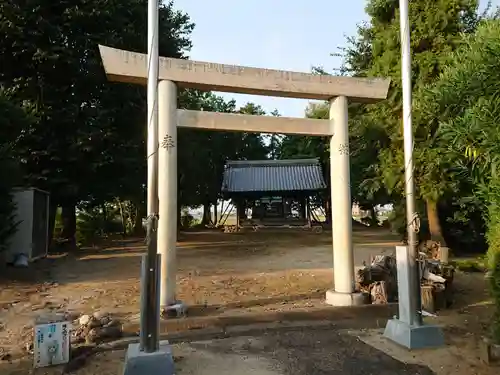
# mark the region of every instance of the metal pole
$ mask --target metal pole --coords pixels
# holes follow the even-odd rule
[[[158,137],[158,87],[159,65],[158,38],[157,39],[158,16],[158,0],[148,0],[148,70],[147,93],[147,155],[148,169],[147,202],[147,208],[148,216],[152,214],[157,215],[158,211],[158,148],[159,144]]]
[[[141,311],[140,322],[141,326],[140,333],[140,346],[142,351],[149,352],[157,351],[159,347],[159,323],[160,313],[158,300],[160,273],[161,255],[157,253],[156,262],[156,270],[151,268],[150,260],[148,254],[142,256],[141,273]],[[148,235],[148,245],[155,245],[149,243],[155,240],[155,235]],[[149,226],[152,228],[154,224]]]
[[[422,325],[420,283],[420,273],[418,267],[418,240],[417,236],[418,228],[418,215],[415,208],[415,195],[414,176],[413,153],[412,116],[412,92],[411,69],[410,35],[409,12],[409,7],[408,0],[400,0],[400,24],[402,65],[401,66],[403,95],[403,109],[404,143],[405,175],[406,205],[406,213],[408,237],[409,261],[409,275],[413,293],[411,295],[410,302],[411,320],[410,325]]]
[[[140,347],[141,351],[145,351],[148,346],[148,333],[147,335],[148,318],[145,313],[147,306],[148,274],[148,255],[144,254],[141,259],[140,292]]]
[[[148,0],[148,71],[147,94],[147,161],[148,169],[147,192],[147,209],[148,213],[147,230],[147,253],[145,261],[143,280],[141,315],[141,350],[148,352],[158,351],[159,341],[159,291],[157,287],[159,275],[159,267],[157,253],[157,243],[158,209],[159,205],[158,196],[158,89],[159,50],[158,41],[159,7],[159,0]]]

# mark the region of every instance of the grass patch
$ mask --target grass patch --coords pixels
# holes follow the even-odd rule
[[[479,272],[483,273],[487,271],[487,266],[485,257],[476,257],[478,258],[456,259],[451,262],[455,269],[465,272]]]

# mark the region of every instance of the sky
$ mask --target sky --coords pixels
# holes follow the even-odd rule
[[[367,20],[364,10],[366,1],[362,0],[319,0],[313,1],[293,0],[175,0],[175,7],[187,13],[196,25],[192,35],[193,48],[189,54],[190,59],[212,62],[256,67],[304,72],[310,72],[312,67],[320,66],[330,73],[341,66],[341,59],[330,54],[337,52],[339,47],[345,46],[346,37],[356,34],[356,25]],[[282,116],[295,117],[303,117],[308,101],[304,100],[224,93],[223,96],[228,99],[235,98],[238,106],[251,102],[261,105],[268,113],[276,108]],[[500,0],[493,0],[494,5],[500,5]]]

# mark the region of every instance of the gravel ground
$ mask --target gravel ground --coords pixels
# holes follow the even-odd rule
[[[444,347],[433,350],[409,351],[384,339],[380,329],[346,330],[336,326],[321,326],[312,324],[301,327],[265,329],[221,339],[202,340],[172,344],[177,375],[320,375],[324,374],[345,375],[499,375],[498,367],[490,367],[483,364],[477,358],[476,340],[470,335],[456,337],[447,331],[448,344]],[[34,373],[31,372],[32,361],[27,359],[9,364],[0,364],[0,374],[5,375],[70,375],[116,375],[122,373],[125,355],[125,349],[97,353],[79,365],[72,366],[72,372],[62,372],[62,367],[40,369]]]
[[[313,374],[427,374],[448,375],[499,375],[498,369],[484,367],[478,359],[478,343],[488,330],[491,313],[483,275],[457,273],[456,278],[456,299],[452,310],[441,311],[436,323],[446,325],[448,348],[415,356],[383,347],[378,334],[360,338],[337,330],[307,330],[256,333],[251,337],[239,337],[174,345],[178,375]],[[273,314],[275,321],[281,321],[283,312],[299,309],[312,310],[323,307],[324,292],[332,283],[331,234],[314,235],[309,233],[251,233],[243,235],[227,235],[220,233],[188,233],[179,242],[178,263],[178,296],[190,306],[196,307],[194,316],[219,318],[252,316],[252,322],[269,321],[267,317]],[[59,309],[80,314],[104,310],[114,314],[126,323],[133,323],[137,318],[139,295],[139,259],[144,250],[143,242],[123,241],[96,249],[83,250],[71,256],[52,257],[42,263],[49,263],[48,267],[36,267],[25,270],[12,269],[13,274],[1,273],[5,280],[0,280],[0,375],[24,375],[32,373],[32,357],[25,354],[25,344],[31,341],[33,317],[45,310]],[[385,231],[366,231],[354,232],[356,264],[394,248],[393,240]],[[122,373],[124,350],[117,350],[93,355],[83,367],[71,373],[77,375],[114,375]],[[36,371],[35,375],[61,375],[61,368],[49,368]],[[355,329],[371,317],[345,317]],[[13,360],[1,358],[11,352]],[[433,371],[417,365],[423,363],[431,367]],[[318,319],[313,313],[309,320]],[[384,353],[397,357],[399,361]]]
[[[287,231],[228,234],[216,231],[182,233],[178,245],[177,297],[192,308],[193,315],[213,315],[230,310],[237,313],[261,313],[286,310],[297,307],[312,307],[333,283],[331,233],[314,234],[309,231]],[[16,358],[25,354],[26,343],[31,340],[33,320],[38,316],[52,310],[70,313],[75,316],[104,311],[127,323],[138,321],[140,295],[139,291],[140,259],[145,250],[144,240],[134,239],[114,240],[99,247],[83,249],[73,253],[54,255],[33,265],[26,269],[8,268],[0,270],[0,357],[6,353]],[[394,248],[394,236],[382,229],[366,230],[354,232],[357,264],[375,254],[381,254]]]

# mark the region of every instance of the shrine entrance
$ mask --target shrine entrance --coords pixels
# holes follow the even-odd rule
[[[264,69],[161,57],[159,64],[158,102],[159,144],[154,146],[158,151],[159,172],[158,191],[159,206],[158,251],[161,255],[161,282],[160,305],[166,307],[175,303],[176,288],[177,184],[177,127],[186,127],[219,130],[323,136],[330,136],[330,172],[334,285],[327,291],[326,302],[338,306],[348,306],[363,303],[364,299],[354,289],[354,267],[352,233],[352,211],[350,189],[349,145],[348,128],[348,102],[375,102],[386,98],[390,83],[390,79],[340,77]],[[192,88],[209,91],[216,91],[330,101],[329,120],[322,120],[192,111],[177,109],[177,92],[178,88]],[[99,46],[104,68],[109,79],[113,81],[141,84],[147,84],[147,55],[103,46]]]

